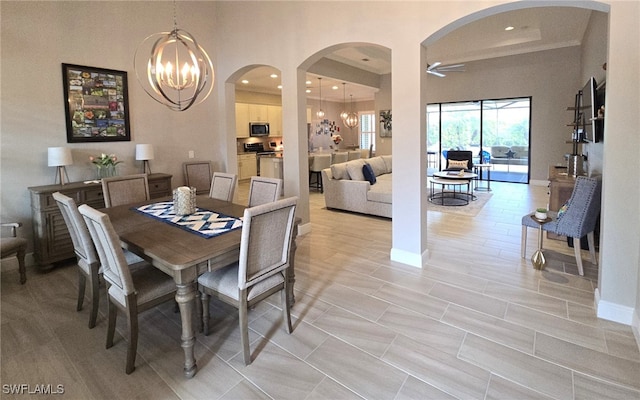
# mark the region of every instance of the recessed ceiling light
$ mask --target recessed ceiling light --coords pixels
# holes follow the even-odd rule
[[[277,78],[278,76],[278,75],[274,73],[269,76],[272,78]]]
[[[250,82],[248,80],[244,79],[241,81],[243,84],[247,84]]]
[[[332,86],[332,90],[338,90],[338,86],[334,86],[336,85]]]
[[[503,30],[508,31],[510,31],[516,29],[512,26],[508,26]]]
[[[371,60],[367,58],[362,58],[361,61],[365,62],[369,62]]]
[[[307,93],[311,93],[311,89],[306,89],[305,93],[306,92]]]
[[[313,83],[309,80],[308,80],[304,83],[307,85],[311,85]]]
[[[277,88],[281,90],[282,89],[282,85],[278,85]]]

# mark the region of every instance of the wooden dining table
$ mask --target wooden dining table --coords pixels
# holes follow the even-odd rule
[[[214,270],[238,261],[242,229],[233,230],[211,238],[206,238],[177,226],[141,213],[134,209],[142,205],[173,200],[169,198],[165,199],[155,199],[142,203],[124,205],[100,210],[108,215],[114,228],[120,239],[122,247],[140,256],[162,271],[173,277],[177,287],[176,299],[181,315],[181,345],[184,350],[184,375],[190,379],[197,373],[197,366],[194,354],[195,334],[193,319],[197,290],[197,277],[209,269]],[[210,198],[205,194],[196,197],[196,207],[235,217],[242,217],[246,206]],[[294,240],[291,249],[291,265],[287,273],[291,298],[290,307],[293,303],[293,283],[295,279],[293,271],[293,262],[296,248]],[[294,232],[294,239],[297,231],[297,223]]]

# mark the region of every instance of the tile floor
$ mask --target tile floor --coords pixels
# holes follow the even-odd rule
[[[278,299],[257,306],[250,314],[253,363],[245,367],[241,357],[235,310],[220,303],[212,304],[211,336],[197,335],[196,354],[199,370],[193,380],[183,378],[179,318],[169,303],[142,314],[136,372],[124,375],[126,344],[122,336],[117,336],[113,349],[105,350],[106,322],[104,299],[96,328],[88,330],[88,308],[75,312],[76,278],[75,266],[71,263],[44,274],[29,268],[27,285],[17,285],[17,272],[4,272],[1,284],[1,398],[26,398],[9,392],[64,391],[64,395],[38,396],[71,399],[533,399],[640,399],[640,353],[630,327],[595,318],[592,295],[597,281],[597,267],[586,262],[586,277],[578,277],[573,252],[564,242],[546,240],[547,270],[534,271],[529,260],[520,258],[521,216],[546,201],[546,188],[526,185],[492,183],[492,197],[476,218],[430,211],[427,217],[430,260],[423,270],[390,262],[391,226],[390,220],[326,210],[320,193],[310,193],[312,232],[298,240],[293,334],[287,335],[279,324]],[[536,248],[537,235],[530,232],[526,257]],[[246,184],[239,188],[239,202],[246,201]],[[118,331],[124,333],[127,325],[119,319]]]

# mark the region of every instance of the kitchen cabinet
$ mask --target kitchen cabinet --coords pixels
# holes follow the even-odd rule
[[[282,106],[267,106],[268,120],[270,127],[270,132],[269,137],[282,137]]]
[[[268,106],[260,104],[248,104],[249,114],[249,122],[268,122]]]
[[[236,103],[235,107],[236,123],[236,136],[239,138],[245,138],[249,137],[249,124],[250,120],[249,113],[249,104],[243,103]]]
[[[52,194],[57,191],[72,198],[78,205],[85,204],[98,209],[105,207],[101,183],[72,182],[64,185],[60,184],[31,187],[27,188],[30,192],[33,229],[34,237],[34,256],[37,263],[43,269],[50,268],[53,263],[75,257],[73,245],[65,222]],[[151,198],[171,196],[171,175],[160,173],[148,174],[149,192]]]
[[[241,180],[245,179],[249,179],[253,176],[257,176],[257,159],[255,153],[249,153],[245,154],[238,154],[238,179]]]

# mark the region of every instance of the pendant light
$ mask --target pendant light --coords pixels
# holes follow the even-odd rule
[[[343,110],[340,114],[340,117],[342,120],[344,122],[348,116],[349,113],[348,113],[346,105],[346,83],[343,82]]]
[[[351,129],[355,128],[357,127],[359,123],[359,119],[357,114],[353,112],[353,102],[352,95],[350,95],[351,101],[351,110],[348,114],[347,118],[345,118],[345,125]]]
[[[317,113],[316,114],[319,119],[323,119],[325,115],[324,111],[322,109],[322,89],[321,91],[322,86],[321,82],[322,78],[318,77],[319,83],[319,94],[320,98],[319,103],[319,109]]]
[[[176,8],[176,0],[173,4],[174,18],[174,28],[169,32],[161,32],[153,34],[144,39],[138,47],[134,56],[134,68],[138,81],[146,92],[156,101],[175,111],[185,111],[193,105],[203,102],[209,95],[213,89],[214,73],[212,62],[208,55],[191,34],[177,27]]]

